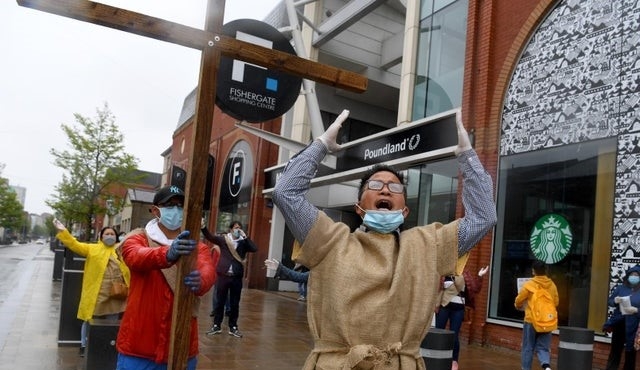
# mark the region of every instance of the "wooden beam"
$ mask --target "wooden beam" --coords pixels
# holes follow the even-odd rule
[[[202,30],[161,19],[103,4],[85,0],[17,0],[19,5],[67,17],[148,37],[200,50],[204,50],[211,47],[219,49],[224,56],[263,66],[269,69],[276,70],[346,90],[359,93],[366,91],[368,82],[367,78],[357,73],[322,64],[287,53],[263,47],[226,36],[212,30]],[[218,11],[221,17],[224,11]]]
[[[205,31],[173,22],[108,5],[85,0],[16,0],[19,5],[46,12],[127,32],[196,49],[203,50],[212,38]]]
[[[368,79],[359,74],[324,64],[301,58],[295,55],[245,42],[225,35],[220,34],[215,36],[214,43],[214,47],[221,50],[221,52],[224,56],[267,67],[269,69],[276,70],[346,90],[359,93],[366,91],[367,87]]]
[[[197,92],[195,117],[191,140],[193,145],[189,160],[189,167],[187,174],[185,201],[185,214],[184,229],[191,232],[190,239],[199,240],[202,212],[202,202],[204,198],[209,152],[209,147],[214,117],[215,100],[217,76],[220,57],[220,52],[214,48],[204,48],[201,57],[199,80]],[[168,370],[182,370],[186,368],[190,346],[192,312],[196,298],[194,294],[182,283],[184,276],[193,270],[197,255],[192,254],[186,257],[181,257],[178,263],[178,274],[179,279],[174,288],[174,302],[172,316],[171,338],[169,352]],[[223,11],[212,11],[225,8],[225,0],[208,0],[205,26],[207,30],[220,30],[223,23]]]

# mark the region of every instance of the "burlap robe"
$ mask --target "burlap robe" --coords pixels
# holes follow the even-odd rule
[[[311,269],[308,290],[308,320],[315,345],[304,366],[304,370],[319,369],[424,369],[424,362],[420,354],[420,343],[428,331],[438,296],[440,276],[454,274],[457,257],[457,240],[458,220],[446,225],[435,224],[409,229],[400,235],[358,231],[352,233],[344,223],[335,223],[321,211],[316,222],[307,236],[297,261]]]

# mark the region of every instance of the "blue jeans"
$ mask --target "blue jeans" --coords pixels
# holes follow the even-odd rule
[[[441,329],[445,329],[446,327],[447,321],[449,321],[449,330],[454,331],[454,344],[452,358],[453,361],[458,361],[460,348],[459,339],[459,334],[464,317],[464,305],[455,303],[450,303],[446,306],[441,306],[436,315],[436,328]]]
[[[116,370],[167,370],[167,364],[159,364],[147,359],[142,358],[138,357],[125,355],[118,352]],[[188,359],[187,364],[186,370],[195,370],[197,363],[197,355]]]
[[[521,357],[521,364],[522,370],[531,370],[534,351],[537,355],[540,364],[550,364],[550,357],[551,333],[537,333],[530,322],[524,322],[523,326],[522,343],[521,348],[522,352]]]
[[[298,285],[299,296],[304,297],[306,298],[307,294],[307,282],[302,283],[301,281]]]

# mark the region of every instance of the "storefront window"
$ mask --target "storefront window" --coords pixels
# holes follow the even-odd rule
[[[423,0],[421,6],[421,15],[416,74],[416,79],[414,88],[413,121],[422,118],[446,111],[461,105],[466,37],[466,31],[468,0],[455,1],[437,0]]]
[[[614,184],[616,160],[616,138],[611,138],[500,157],[497,195],[498,223],[496,227],[493,260],[493,272],[491,276],[489,318],[522,322],[524,313],[515,309],[514,302],[517,292],[517,278],[531,277],[531,264],[534,259],[545,259],[549,266],[549,275],[557,285],[560,298],[559,315],[559,325],[588,328],[599,331],[606,317],[606,304],[601,300],[608,295],[609,281],[591,271],[605,271],[609,263],[611,245]]]
[[[411,210],[404,224],[405,228],[437,222],[446,223],[455,220],[455,215],[458,181],[458,167],[455,159],[448,159],[410,168],[407,172],[407,206]]]

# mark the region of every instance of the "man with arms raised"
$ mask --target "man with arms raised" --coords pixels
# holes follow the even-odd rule
[[[462,200],[465,207],[465,216],[448,224],[435,223],[399,231],[409,211],[406,205],[406,191],[401,174],[387,166],[375,167],[363,177],[354,211],[363,218],[363,225],[353,233],[345,223],[335,222],[305,199],[305,195],[318,165],[327,153],[341,150],[335,139],[349,111],[344,111],[323,135],[290,160],[274,189],[273,200],[282,213],[295,238],[302,243],[302,251],[297,260],[310,268],[308,304],[308,318],[314,341],[314,347],[303,369],[424,369],[424,362],[420,354],[420,345],[430,326],[440,285],[440,277],[454,273],[458,257],[467,253],[497,222],[491,179],[482,166],[471,144],[458,112],[457,116],[458,144],[455,151],[463,178]]]

